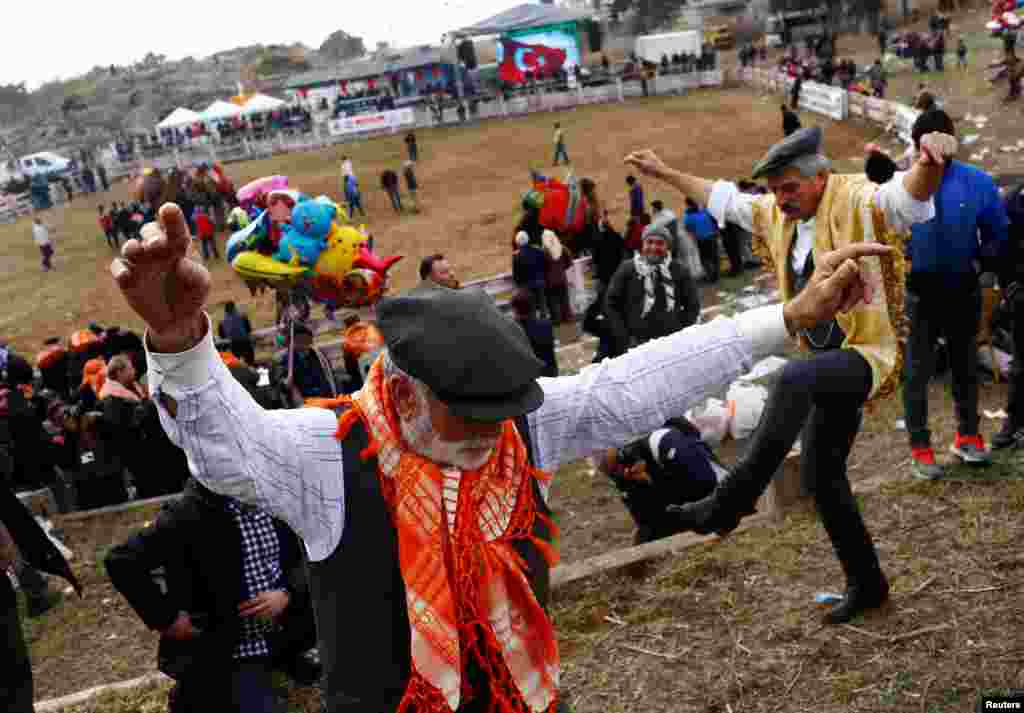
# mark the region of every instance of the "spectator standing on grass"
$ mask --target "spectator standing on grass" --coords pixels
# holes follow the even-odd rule
[[[513,281],[516,286],[529,292],[536,310],[541,315],[547,314],[546,282],[547,262],[545,254],[540,241],[535,241],[524,231],[519,231],[515,238],[516,249],[513,255],[512,265]]]
[[[216,240],[214,224],[204,207],[196,207],[195,212],[194,221],[196,225],[197,234],[200,240],[203,259],[208,262],[211,259],[219,259],[219,255],[216,244]]]
[[[707,209],[703,209],[691,199],[687,197],[684,221],[686,229],[696,240],[707,283],[714,284],[718,282],[720,273],[719,230],[715,220]]]
[[[964,39],[961,35],[959,39],[957,49],[957,65],[959,70],[966,70],[968,67],[968,60],[967,62],[968,50]]]
[[[992,448],[1001,449],[1012,446],[1021,447],[1024,443],[1024,369],[1024,291],[1021,287],[1024,282],[1024,183],[1018,183],[1006,189],[1004,201],[1010,223],[1009,242],[1007,258],[1008,270],[1007,278],[1013,281],[1003,289],[1004,304],[1012,316],[1013,358],[1011,362],[1006,410],[1007,416],[1000,430],[992,439]]]
[[[272,672],[285,669],[301,684],[313,684],[319,671],[300,656],[315,644],[315,628],[299,540],[285,525],[261,510],[213,493],[190,479],[182,498],[162,509],[154,524],[111,549],[104,562],[109,578],[147,627],[160,633],[157,667],[176,682],[168,694],[168,713],[200,713],[216,711],[243,713],[273,713],[276,709]],[[163,587],[152,576],[153,569],[163,569]]]
[[[33,241],[40,251],[41,259],[41,265],[44,272],[49,272],[52,268],[52,260],[55,250],[51,235],[51,228],[44,223],[37,214],[33,219],[32,232]]]
[[[605,296],[605,312],[612,340],[611,357],[622,355],[628,350],[652,340],[669,335],[696,323],[700,310],[700,299],[696,284],[682,264],[672,260],[669,250],[670,238],[665,227],[651,226],[645,231],[642,252],[621,264],[612,279]]]
[[[561,161],[567,165],[571,163],[566,148],[564,131],[561,126],[557,121],[554,125],[554,133],[553,137],[554,149],[554,166],[558,166]]]
[[[801,123],[798,115],[784,104],[780,106],[782,114],[782,128],[784,136],[788,136],[801,128]]]
[[[533,300],[533,294],[528,290],[519,287],[513,294],[510,300],[513,317],[526,334],[535,356],[546,365],[540,375],[550,377],[557,377],[559,373],[556,352],[556,338],[553,323],[549,320],[538,319],[536,312],[537,308]]]
[[[661,200],[653,200],[651,204],[652,212],[652,225],[664,227],[670,237],[669,249],[672,259],[685,263],[685,252],[683,248],[679,230],[679,222],[678,217],[671,209],[667,208]]]
[[[113,228],[113,220],[110,214],[106,213],[102,204],[98,208],[98,224],[105,237],[108,246],[115,249],[119,248],[119,243],[115,232]]]
[[[628,175],[626,179],[626,183],[628,187],[629,207],[629,217],[632,219],[638,218],[646,212],[646,205],[643,188],[639,181],[632,175]]]
[[[415,172],[412,160],[407,160],[404,164],[403,175],[405,180],[412,212],[419,213],[418,192],[418,181]]]
[[[350,218],[354,218],[357,210],[365,218],[366,213],[362,205],[361,194],[356,177],[352,175],[345,176],[345,198],[348,205]]]
[[[977,340],[982,300],[975,262],[981,262],[984,271],[996,273],[1005,287],[1013,282],[1013,268],[1006,259],[1008,243],[1008,216],[993,179],[982,170],[954,160],[947,164],[935,199],[935,218],[913,226],[908,248],[912,272],[907,276],[904,309],[909,328],[904,367],[903,402],[912,458],[912,472],[915,477],[929,480],[941,477],[943,470],[936,462],[928,426],[928,388],[934,372],[934,348],[939,335],[945,335],[952,377],[952,391],[958,426],[950,451],[966,464],[986,464],[991,460],[979,429]],[[915,147],[920,147],[921,137],[934,132],[955,137],[955,127],[947,113],[937,110],[920,115],[911,129]]]
[[[396,213],[401,214],[403,210],[401,200],[399,178],[396,172],[390,169],[387,169],[381,173],[381,187],[385,190]]]
[[[551,320],[554,324],[559,324],[571,322],[573,318],[569,295],[567,271],[573,264],[572,256],[555,233],[550,230],[545,230],[542,235],[542,247],[544,251],[546,264],[545,275],[545,290],[547,305]]]
[[[255,358],[252,337],[252,328],[249,318],[245,315],[239,312],[234,301],[228,300],[224,306],[224,316],[218,328],[218,337],[230,340],[230,351],[251,366],[255,364]]]
[[[312,331],[302,323],[297,323],[294,330],[293,361],[289,365],[289,355],[287,351],[280,357],[276,365],[276,370],[285,386],[289,398],[293,407],[300,407],[308,398],[332,398],[339,395],[330,362],[315,345]],[[286,380],[291,365],[291,382]]]
[[[404,139],[407,148],[408,160],[414,163],[418,161],[418,147],[417,138],[414,131],[409,131],[406,135]]]

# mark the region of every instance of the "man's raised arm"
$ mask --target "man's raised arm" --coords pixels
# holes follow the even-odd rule
[[[538,467],[548,470],[603,449],[620,446],[663,425],[668,418],[677,417],[707,397],[720,392],[752,366],[757,359],[782,350],[789,335],[833,317],[863,301],[870,302],[878,286],[866,281],[868,273],[859,271],[858,258],[889,253],[892,248],[870,243],[860,243],[823,255],[808,286],[787,304],[760,308],[729,319],[720,319],[692,327],[636,348],[618,358],[606,360],[572,376],[539,379],[546,396],[542,407],[528,416]]]
[[[174,204],[161,207],[160,223],[144,226],[141,241],[131,240],[124,246],[122,257],[113,263],[112,272],[129,305],[148,325],[146,340],[150,390],[169,438],[186,452],[191,473],[211,490],[265,509],[289,524],[304,540],[312,559],[319,559],[332,551],[340,538],[344,519],[344,498],[340,443],[333,437],[337,422],[332,412],[318,409],[264,411],[232,376],[214,347],[211,324],[202,309],[210,289],[210,276],[204,267],[186,256],[191,241],[182,213]]]

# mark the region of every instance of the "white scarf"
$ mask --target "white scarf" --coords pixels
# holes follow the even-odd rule
[[[672,312],[675,308],[675,296],[673,279],[669,267],[670,259],[666,258],[659,264],[653,264],[642,254],[638,253],[634,257],[634,266],[639,277],[643,280],[645,296],[641,318],[645,318],[654,306],[656,298],[654,274],[656,271],[660,272],[661,280],[665,292],[666,304],[666,312]]]

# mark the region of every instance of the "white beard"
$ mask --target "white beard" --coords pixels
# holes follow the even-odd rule
[[[430,417],[429,406],[426,395],[422,391],[425,387],[413,381],[417,402],[415,417],[410,419],[398,418],[403,439],[414,452],[440,465],[447,465],[463,470],[475,470],[483,466],[489,459],[497,443],[497,437],[489,437],[477,438],[460,441],[443,441],[434,430]]]

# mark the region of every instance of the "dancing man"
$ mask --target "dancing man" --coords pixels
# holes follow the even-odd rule
[[[334,713],[361,711],[435,713],[538,713],[558,708],[559,659],[553,626],[546,612],[553,528],[545,500],[549,470],[605,448],[618,446],[682,414],[710,390],[724,388],[762,356],[782,349],[789,335],[874,298],[857,259],[891,253],[885,245],[858,245],[819,255],[818,268],[801,294],[789,302],[683,330],[571,376],[537,379],[545,365],[534,356],[527,337],[483,292],[426,285],[380,303],[376,313],[386,347],[371,368],[361,391],[331,403],[342,415],[322,408],[264,411],[234,379],[216,352],[204,307],[212,280],[204,266],[186,257],[190,236],[179,208],[165,204],[159,214],[161,225],[146,225],[142,241],[129,241],[111,269],[128,303],[148,325],[149,386],[170,439],[186,451],[191,471],[211,490],[261,508],[288,523],[305,542],[325,676],[325,710]]]
[[[865,609],[879,607],[888,597],[888,583],[881,570],[872,540],[859,512],[847,478],[846,461],[861,422],[861,408],[866,400],[891,394],[898,382],[900,354],[896,330],[902,303],[902,257],[896,251],[885,260],[865,260],[864,269],[885,287],[869,302],[801,331],[800,342],[815,354],[811,359],[790,361],[773,392],[748,452],[708,498],[676,509],[682,526],[705,532],[729,533],[745,515],[754,513],[755,505],[807,423],[801,458],[802,479],[813,489],[818,511],[847,579],[846,596],[826,616],[827,623],[844,623]],[[941,182],[944,164],[956,152],[956,139],[946,134],[929,134],[921,138],[921,155],[914,167],[879,188],[861,175],[832,174],[829,161],[822,153],[822,131],[816,127],[800,130],[771,148],[754,169],[754,179],[764,179],[772,193],[760,197],[741,193],[733,183],[710,181],[670,169],[650,150],[631,154],[625,162],[673,186],[690,199],[707,206],[720,225],[730,221],[751,232],[761,257],[774,267],[784,300],[798,298],[824,252],[866,241],[892,242],[895,236],[934,216],[932,197]]]

